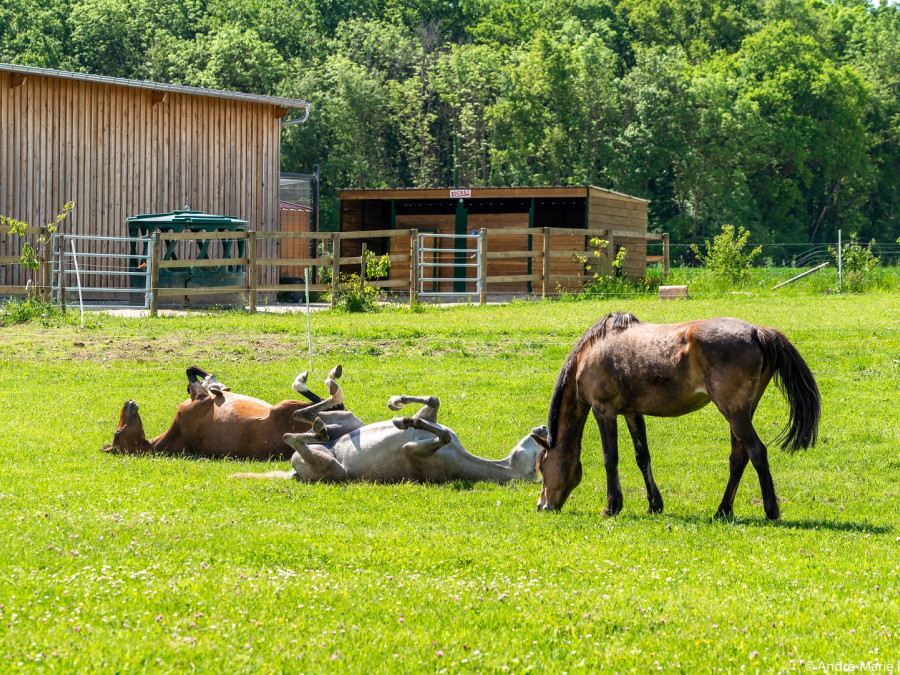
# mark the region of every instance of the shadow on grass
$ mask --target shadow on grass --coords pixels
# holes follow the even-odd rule
[[[835,521],[824,519],[780,519],[776,521],[770,521],[763,517],[744,517],[716,518],[712,516],[665,514],[665,518],[695,525],[709,524],[736,525],[812,531],[821,530],[839,532],[857,532],[871,534],[889,534],[894,532],[894,528],[890,526],[878,525],[866,522],[842,521]]]

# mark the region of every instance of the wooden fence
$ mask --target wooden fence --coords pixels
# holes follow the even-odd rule
[[[43,237],[46,243],[41,251],[40,268],[34,272],[34,293],[40,293],[44,301],[49,301],[51,284],[51,248],[47,227],[29,227],[26,230],[25,236],[29,237],[29,243],[35,246],[39,238]],[[21,251],[21,247],[10,233],[12,228],[3,225],[0,229],[0,235],[4,236],[5,249],[8,254],[17,251]],[[30,292],[26,284],[20,285],[0,285],[0,295],[24,295]],[[0,255],[0,265],[21,265],[20,255]]]
[[[307,287],[300,283],[259,284],[260,269],[265,267],[288,268],[330,266],[332,270],[330,282],[310,284],[309,291],[330,292],[333,305],[338,293],[341,274],[354,273],[365,280],[366,270],[366,243],[362,244],[360,256],[341,256],[342,243],[350,240],[388,238],[409,238],[409,253],[390,253],[391,263],[409,263],[409,277],[401,279],[367,280],[368,285],[385,290],[409,293],[410,304],[416,303],[419,274],[417,267],[418,229],[334,233],[324,232],[211,232],[155,233],[152,238],[150,315],[157,316],[160,300],[173,297],[233,294],[245,294],[249,301],[249,310],[256,313],[258,293],[303,292]],[[572,262],[573,256],[584,257],[592,254],[585,250],[552,250],[551,237],[598,237],[608,241],[605,256],[598,263],[611,271],[616,239],[639,239],[662,242],[663,256],[648,257],[648,262],[662,262],[664,276],[669,272],[669,234],[645,234],[612,230],[591,230],[552,228],[487,228],[481,230],[482,248],[480,277],[484,282],[478,290],[479,300],[483,304],[492,284],[531,283],[545,297],[550,294],[554,283],[575,282],[582,284],[590,280],[592,275],[553,274],[553,260]],[[160,269],[206,268],[220,266],[246,266],[245,284],[224,286],[161,288],[159,284]],[[183,260],[163,260],[164,241],[224,240],[246,240],[245,257]],[[268,258],[259,256],[259,240],[314,240],[331,243],[332,251],[315,258]],[[491,250],[490,239],[491,234],[506,236],[512,234],[542,237],[542,248],[533,250]],[[487,271],[490,260],[531,260],[531,274],[489,276]],[[43,287],[50,291],[50,265],[43,264],[41,273],[45,279]],[[0,288],[0,292],[24,292],[24,287]],[[0,258],[0,262],[11,262],[12,258]],[[36,235],[41,228],[34,228]]]

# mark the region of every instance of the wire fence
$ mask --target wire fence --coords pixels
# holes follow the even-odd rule
[[[807,242],[795,243],[748,243],[744,250],[748,252],[759,246],[763,249],[753,262],[754,266],[773,268],[800,268],[813,267],[825,262],[834,263],[838,242],[829,243],[818,243],[812,244]],[[880,265],[886,267],[900,266],[900,243],[895,242],[873,242],[871,251],[879,260]],[[670,254],[673,266],[697,267],[701,264],[693,250],[691,243],[670,242]],[[661,245],[648,241],[648,255],[661,255]],[[704,243],[696,245],[703,255],[708,251]],[[860,246],[869,247],[869,242],[860,241]],[[842,244],[847,244],[849,239],[843,239]]]

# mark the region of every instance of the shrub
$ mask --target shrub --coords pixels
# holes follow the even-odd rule
[[[357,274],[341,275],[341,282],[338,287],[338,293],[335,304],[335,308],[353,313],[377,311],[384,294],[381,290],[361,281]]]
[[[860,246],[856,233],[852,233],[849,242],[844,244],[841,248],[842,289],[851,292],[864,292],[869,282],[871,274],[878,266],[880,260],[873,254],[873,248],[876,242],[872,240],[867,247]],[[838,251],[830,247],[828,248],[837,264],[838,256]]]
[[[44,235],[40,235],[36,242],[37,249],[28,242],[23,241],[20,263],[27,268],[37,270],[40,266],[42,257],[48,240]],[[15,234],[21,237],[25,237],[29,224],[0,214],[0,226],[8,226],[11,234]],[[68,217],[75,207],[75,203],[71,201],[65,203],[62,212],[55,216],[54,221],[46,224],[45,228],[49,234],[53,234],[64,220]]]
[[[30,296],[25,299],[12,298],[5,301],[0,307],[0,325],[11,325],[24,323],[37,319],[46,319],[61,315],[61,309],[43,301],[39,296]]]
[[[724,225],[720,234],[713,238],[713,242],[706,241],[706,254],[702,253],[696,244],[691,244],[691,249],[698,258],[703,266],[707,268],[720,283],[735,286],[745,285],[750,281],[752,261],[761,253],[763,247],[759,246],[748,253],[742,252],[751,233],[746,229],[740,226],[736,232],[734,225]]]

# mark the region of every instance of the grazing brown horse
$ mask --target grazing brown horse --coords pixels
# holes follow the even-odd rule
[[[782,448],[793,451],[815,445],[820,414],[820,396],[813,374],[795,347],[781,332],[730,318],[719,318],[666,325],[643,323],[631,314],[609,314],[587,331],[571,351],[560,371],[550,405],[548,439],[535,438],[544,448],[538,462],[544,480],[538,504],[538,510],[559,510],[582,478],[581,443],[587,414],[592,411],[600,430],[607,481],[607,504],[603,515],[615,516],[621,509],[623,498],[618,473],[617,416],[623,415],[633,441],[636,460],[645,482],[650,512],[662,512],[663,503],[651,471],[644,415],[672,417],[694,412],[712,401],[729,423],[731,432],[730,478],[716,516],[732,516],[734,497],[748,460],[758,473],[766,517],[775,520],[780,514],[767,458],[767,451],[752,424],[753,413],[773,375],[790,404],[789,422],[782,434]]]

